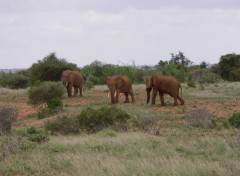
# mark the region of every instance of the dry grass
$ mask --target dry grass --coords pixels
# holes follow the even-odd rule
[[[116,132],[109,130],[104,130],[96,134],[90,135],[84,134],[73,136],[52,136],[48,142],[38,145],[34,148],[28,148],[8,156],[2,156],[0,150],[0,175],[75,175],[164,175],[168,176],[177,175],[183,176],[202,175],[217,175],[221,176],[230,175],[234,176],[240,174],[239,136],[236,129],[230,128],[225,128],[221,125],[221,121],[232,116],[233,113],[240,110],[240,83],[219,83],[215,85],[205,86],[203,90],[196,88],[189,88],[183,83],[183,97],[186,102],[184,106],[172,107],[173,101],[168,95],[164,96],[168,106],[160,107],[160,102],[158,97],[155,105],[146,105],[146,94],[144,85],[134,85],[136,104],[124,104],[122,100],[125,97],[120,97],[121,104],[117,105],[136,118],[142,116],[149,118],[153,118],[159,128],[159,135],[156,136],[149,133],[144,133],[138,129],[132,128],[127,132]],[[83,109],[90,106],[95,108],[105,105],[110,105],[110,101],[107,97],[107,86],[97,86],[92,90],[86,91],[83,98],[79,98],[65,99],[65,110],[62,114],[77,114]],[[218,123],[216,128],[196,128],[187,123],[186,119],[186,115],[200,108],[205,108],[211,113]],[[0,103],[9,102],[27,103],[26,92],[20,94],[16,91],[3,90],[9,94],[0,93]],[[33,124],[34,117],[30,119],[20,120],[21,127],[25,127]],[[0,135],[0,144],[3,139]],[[36,123],[42,121],[35,119]],[[11,98],[15,95],[15,99]]]

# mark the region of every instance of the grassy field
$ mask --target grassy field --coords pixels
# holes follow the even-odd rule
[[[190,88],[183,84],[183,97],[186,102],[184,106],[172,107],[173,101],[168,95],[165,95],[166,107],[160,107],[160,101],[158,96],[156,105],[146,105],[146,94],[144,85],[133,85],[136,102],[135,104],[123,104],[123,97],[120,97],[120,102],[117,106],[125,111],[134,118],[141,118],[152,119],[156,124],[152,129],[144,130],[137,128],[130,128],[126,131],[118,132],[111,129],[105,129],[94,134],[85,134],[60,136],[50,136],[50,139],[46,142],[39,144],[30,143],[23,149],[10,152],[4,155],[0,155],[0,175],[77,175],[159,175],[170,176],[174,175],[187,176],[198,175],[196,176],[215,175],[223,176],[230,175],[235,176],[240,174],[240,135],[239,131],[228,124],[228,119],[236,112],[240,112],[240,82],[231,83],[225,82],[211,85],[205,85],[204,87]],[[42,127],[45,121],[54,119],[55,115],[42,119],[37,119],[34,115],[36,109],[27,104],[27,89],[21,90],[12,90],[0,88],[0,106],[7,105],[15,107],[19,110],[18,120],[14,125],[14,130],[23,129],[31,126]],[[84,97],[69,98],[65,97],[64,102],[65,106],[62,114],[74,115],[78,114],[87,107],[92,107],[97,108],[103,105],[112,106],[107,96],[107,86],[97,86],[93,89],[85,92]],[[193,112],[202,108],[209,112],[214,119],[215,126],[206,128],[194,127],[189,124],[187,117]],[[0,136],[0,141],[9,141],[9,147],[18,145],[17,139],[13,136]]]

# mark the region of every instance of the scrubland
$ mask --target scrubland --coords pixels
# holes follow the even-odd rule
[[[186,105],[182,106],[172,107],[173,101],[171,97],[165,94],[165,99],[167,106],[161,107],[159,97],[156,101],[156,105],[146,105],[146,97],[145,86],[141,84],[133,86],[135,95],[136,103],[123,104],[123,96],[120,97],[120,104],[114,105],[128,113],[134,121],[138,121],[138,126],[134,125],[130,121],[128,128],[124,130],[117,131],[111,128],[106,128],[95,133],[88,134],[83,132],[78,134],[60,135],[49,135],[48,140],[40,143],[28,142],[23,143],[15,134],[19,130],[34,126],[37,128],[43,128],[45,122],[53,120],[62,115],[75,116],[88,107],[98,108],[104,105],[111,106],[110,101],[107,96],[107,86],[95,86],[94,90],[86,90],[83,97],[68,98],[65,95],[64,102],[64,110],[54,115],[40,119],[36,118],[36,114],[37,108],[29,105],[27,95],[28,89],[13,90],[0,88],[0,106],[6,105],[17,108],[19,112],[16,122],[14,122],[11,135],[4,135],[0,136],[1,151],[0,152],[0,175],[104,175],[178,175],[182,176],[203,175],[218,175],[223,176],[230,175],[234,176],[240,174],[240,134],[239,129],[235,128],[229,124],[229,118],[235,113],[240,112],[240,82],[229,83],[224,82],[193,88],[190,88],[183,84],[183,97]],[[198,122],[199,117],[204,119]],[[197,115],[193,113],[199,110]]]

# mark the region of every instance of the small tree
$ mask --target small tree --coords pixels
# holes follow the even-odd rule
[[[45,57],[41,60],[38,60],[38,63],[34,63],[30,68],[31,78],[31,83],[33,84],[37,81],[57,81],[60,79],[61,75],[64,70],[77,70],[77,65],[72,63],[68,63],[65,59],[59,59],[57,58],[55,53],[50,53],[49,55]]]
[[[233,81],[237,81],[239,77],[238,73],[239,73],[238,69],[240,69],[240,55],[234,54],[226,54],[228,55],[221,56],[220,60],[219,65],[220,74],[223,79]]]
[[[186,67],[191,64],[194,63],[185,57],[183,52],[179,52],[179,53],[175,55],[172,53],[171,54],[171,58],[169,62],[170,63],[178,65],[180,65],[185,68]]]

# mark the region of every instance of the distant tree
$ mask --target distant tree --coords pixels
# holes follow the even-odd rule
[[[177,53],[179,54],[174,55],[172,52],[170,61],[164,61],[160,60],[156,66],[155,66],[158,72],[163,75],[172,75],[174,76],[181,81],[185,82],[186,81],[189,79],[189,70],[187,66],[193,63],[193,62],[186,58],[182,52]]]
[[[220,68],[219,64],[216,64],[212,65],[210,69],[211,71],[212,72],[220,76]]]
[[[30,77],[27,75],[23,73],[25,72],[13,72],[15,73],[11,72],[7,73],[2,72],[4,73],[0,73],[0,86],[5,87],[11,88],[12,89],[25,88],[29,86],[29,81]]]
[[[202,61],[199,66],[200,66],[201,69],[203,69],[207,68],[208,64],[204,61]]]
[[[184,66],[182,67],[186,67],[193,63],[193,62],[188,59],[185,57],[183,52],[179,52],[179,53],[175,55],[176,54],[171,53],[171,58],[169,62],[169,63]]]
[[[221,56],[219,63],[219,68],[221,77],[226,80],[235,81],[240,80],[239,78],[240,68],[240,55],[235,54],[233,53],[234,54],[229,54]]]
[[[133,82],[142,82],[143,80],[143,72],[138,68],[134,65],[118,65],[106,64],[97,60],[86,66],[82,68],[82,73],[89,76],[90,81],[91,81],[95,84],[104,84],[106,83],[106,79],[108,76],[119,75],[127,75],[132,81]]]
[[[69,63],[64,59],[59,59],[57,58],[55,53],[50,53],[49,55],[45,57],[41,60],[38,60],[38,63],[36,63],[32,64],[32,65],[29,70],[30,70],[31,76],[31,82],[32,84],[37,81],[41,81],[39,82],[46,81],[57,81],[60,79],[61,75],[64,70],[76,70],[78,69],[76,64],[70,63]]]

